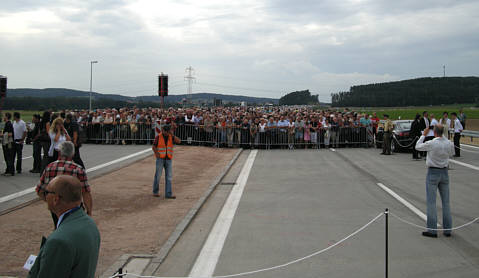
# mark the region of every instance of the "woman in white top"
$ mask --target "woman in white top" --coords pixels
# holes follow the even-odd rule
[[[71,139],[64,127],[63,119],[61,118],[56,118],[52,123],[50,127],[49,134],[51,141],[50,149],[49,150],[48,154],[50,162],[49,163],[56,161],[59,157],[58,156],[58,147],[62,142],[67,141],[71,141]]]
[[[326,118],[322,127],[322,128],[324,131],[324,142],[325,148],[329,148],[330,138],[330,129],[331,127],[329,123],[329,120]]]

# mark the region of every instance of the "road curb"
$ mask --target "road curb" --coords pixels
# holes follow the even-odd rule
[[[151,260],[147,267],[143,271],[142,275],[153,275],[158,269],[178,240],[197,214],[201,208],[221,181],[227,174],[244,149],[239,149],[228,164],[223,169],[221,173],[215,178],[207,189],[196,203],[188,212],[181,222],[177,225],[175,229],[157,253],[149,256]],[[124,254],[109,268],[99,277],[103,278],[107,278],[117,272],[119,268],[126,266],[128,262],[135,258],[145,258],[145,255]]]

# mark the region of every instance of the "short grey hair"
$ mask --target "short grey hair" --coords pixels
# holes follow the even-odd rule
[[[58,147],[60,154],[62,157],[71,158],[74,156],[75,152],[75,147],[73,143],[69,141],[63,141],[65,142],[61,142]]]

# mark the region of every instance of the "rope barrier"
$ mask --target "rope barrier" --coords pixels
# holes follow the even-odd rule
[[[342,239],[332,245],[303,257],[298,259],[293,260],[289,262],[271,267],[250,271],[234,274],[219,276],[215,276],[211,277],[212,278],[226,278],[243,276],[273,270],[282,268],[305,260],[323,253],[335,247],[359,233],[373,223],[378,219],[384,215],[384,213],[381,213],[372,219],[367,223],[349,235]],[[155,276],[144,276],[136,274],[130,273],[123,274],[117,274],[108,278],[116,278],[125,276],[129,275],[140,278],[162,278]],[[210,277],[195,277],[198,278],[210,278]]]
[[[417,135],[416,138],[414,138],[412,142],[408,145],[402,145],[399,141],[394,135],[393,137],[394,139],[399,146],[403,148],[408,148],[415,144],[415,140],[419,138]]]
[[[441,228],[433,229],[429,228],[419,225],[415,224],[404,219],[400,217],[393,213],[390,213],[391,215],[400,221],[406,224],[423,229],[425,229],[437,231],[448,231],[457,230],[465,227],[470,225],[479,220],[479,217],[477,217],[470,221],[462,225],[455,227],[454,227],[447,229]]]
[[[415,140],[419,138],[417,135],[410,144],[406,145],[402,145],[399,141],[394,135],[393,138],[398,145],[402,148],[408,148],[414,145],[415,144]],[[479,151],[468,150],[461,147],[459,147],[455,146],[456,149],[460,149],[460,150],[465,152],[479,154]]]
[[[274,270],[286,267],[293,264],[306,260],[310,258],[321,254],[339,245],[362,231],[377,220],[386,213],[381,213],[372,219],[367,223],[347,236],[332,245],[320,250],[303,257],[278,265],[266,268],[250,271],[227,275],[207,277],[195,277],[198,278],[227,278],[243,276]],[[388,213],[401,222],[418,228],[431,230],[438,231],[449,231],[461,229],[471,225],[479,220],[479,216],[470,221],[466,223],[459,226],[446,229],[441,228],[435,229],[430,229],[426,227],[416,224],[404,219],[395,214],[388,211]],[[133,273],[118,273],[108,278],[118,278],[122,277],[129,276],[140,278],[163,278],[158,276],[146,276]],[[176,277],[179,278],[188,278],[186,277]]]
[[[479,151],[468,150],[461,147],[459,147],[455,146],[456,149],[459,149],[464,152],[479,154]]]

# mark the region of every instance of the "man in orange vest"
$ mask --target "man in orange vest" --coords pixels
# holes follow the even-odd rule
[[[152,149],[156,158],[156,169],[153,184],[153,196],[158,197],[160,196],[159,191],[159,180],[161,177],[163,168],[165,168],[165,199],[173,199],[177,198],[172,194],[172,188],[171,184],[172,176],[173,143],[180,144],[181,140],[170,132],[170,126],[165,124],[162,128],[162,132],[156,136],[153,144]]]

